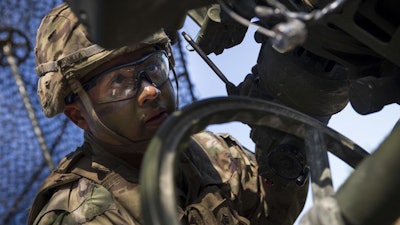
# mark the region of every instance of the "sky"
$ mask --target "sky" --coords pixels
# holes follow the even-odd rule
[[[381,111],[367,115],[361,115],[355,112],[349,103],[341,112],[334,115],[329,122],[328,126],[345,136],[372,154],[389,133],[399,118],[400,112],[400,106],[397,104],[386,105]],[[232,48],[225,50],[221,55],[210,54],[209,56],[212,60],[232,83],[238,85],[251,70],[251,67],[255,65],[261,45],[256,43],[253,37],[256,28],[250,27],[242,43]],[[203,99],[220,96],[226,96],[225,85],[215,74],[196,52],[187,51],[186,53],[188,64],[188,69],[198,97]],[[233,135],[243,145],[250,149],[254,149],[254,144],[248,136],[250,131],[248,127],[238,122],[228,124],[208,126],[208,129],[217,132],[227,132]],[[329,153],[329,157],[334,189],[336,191],[343,183],[353,170],[352,168],[342,161]],[[189,34],[193,39],[196,37],[199,27],[189,18],[187,18],[182,30]],[[305,208],[299,218],[312,206],[311,188]]]

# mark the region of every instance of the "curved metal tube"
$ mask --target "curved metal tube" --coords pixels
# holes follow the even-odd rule
[[[202,130],[207,126],[211,124],[217,124],[234,121],[240,121],[246,124],[270,127],[296,136],[303,139],[306,138],[306,134],[309,129],[317,129],[323,134],[328,147],[329,151],[353,167],[355,167],[368,153],[349,139],[333,130],[316,120],[306,115],[284,106],[258,99],[238,96],[225,97],[213,98],[196,102],[176,112],[168,119],[164,123],[159,129],[155,136],[152,140],[147,150],[141,172],[140,182],[141,184],[141,202],[145,223],[157,225],[160,224],[180,224],[177,218],[175,194],[174,177],[176,155],[187,146],[187,142],[191,135]]]

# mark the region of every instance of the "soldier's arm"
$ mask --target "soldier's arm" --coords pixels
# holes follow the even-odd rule
[[[257,168],[255,160],[251,153],[247,152],[238,144],[234,138],[226,134],[215,134],[208,132],[202,132],[195,135],[194,136],[189,157],[193,169],[191,173],[187,173],[187,177],[192,180],[189,184],[197,184],[197,190],[188,192],[196,195],[186,195],[194,201],[188,201],[189,203],[200,202],[213,212],[216,218],[219,218],[218,213],[222,213],[222,208],[231,213],[226,213],[226,220],[245,220],[251,224],[264,224],[267,213],[267,206],[265,202],[263,186],[257,173]],[[221,205],[217,207],[209,205],[213,202]],[[219,212],[212,211],[217,208]],[[197,179],[192,179],[193,177],[197,177]],[[195,176],[189,174],[197,174]]]

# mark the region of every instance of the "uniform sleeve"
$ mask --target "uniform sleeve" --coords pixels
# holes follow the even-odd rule
[[[257,173],[257,168],[252,155],[241,148],[230,136],[218,135],[208,132],[202,132],[193,136],[189,149],[185,153],[185,158],[181,171],[183,179],[179,185],[181,204],[186,216],[190,214],[189,212],[194,212],[195,217],[202,217],[216,219],[221,224],[264,224],[267,213],[267,206],[265,203],[264,192]]]
[[[191,145],[190,153],[187,154],[192,168],[188,170],[182,169],[188,173],[187,177],[186,192],[186,206],[194,202],[209,209],[213,210],[217,207],[209,204],[212,202],[218,202],[218,200],[226,200],[222,205],[228,209],[234,217],[239,219],[244,218],[239,224],[293,224],[303,207],[307,190],[299,189],[283,188],[274,185],[268,186],[262,177],[258,176],[257,165],[253,153],[244,149],[235,139],[228,135],[224,134],[217,135],[209,132],[202,132],[193,136],[193,140],[194,144]],[[213,196],[211,201],[208,196],[211,194]]]
[[[110,192],[102,186],[94,183],[85,178],[81,178],[80,180],[67,186],[63,186],[54,193],[48,203],[43,208],[36,218],[34,224],[37,225],[48,225],[52,224],[56,225],[83,224],[97,225],[118,224],[137,224],[128,217],[125,211],[113,198]]]

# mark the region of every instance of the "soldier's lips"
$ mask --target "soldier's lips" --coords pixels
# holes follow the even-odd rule
[[[158,127],[165,121],[168,116],[168,114],[166,110],[164,109],[155,109],[147,116],[144,122],[146,127]]]

